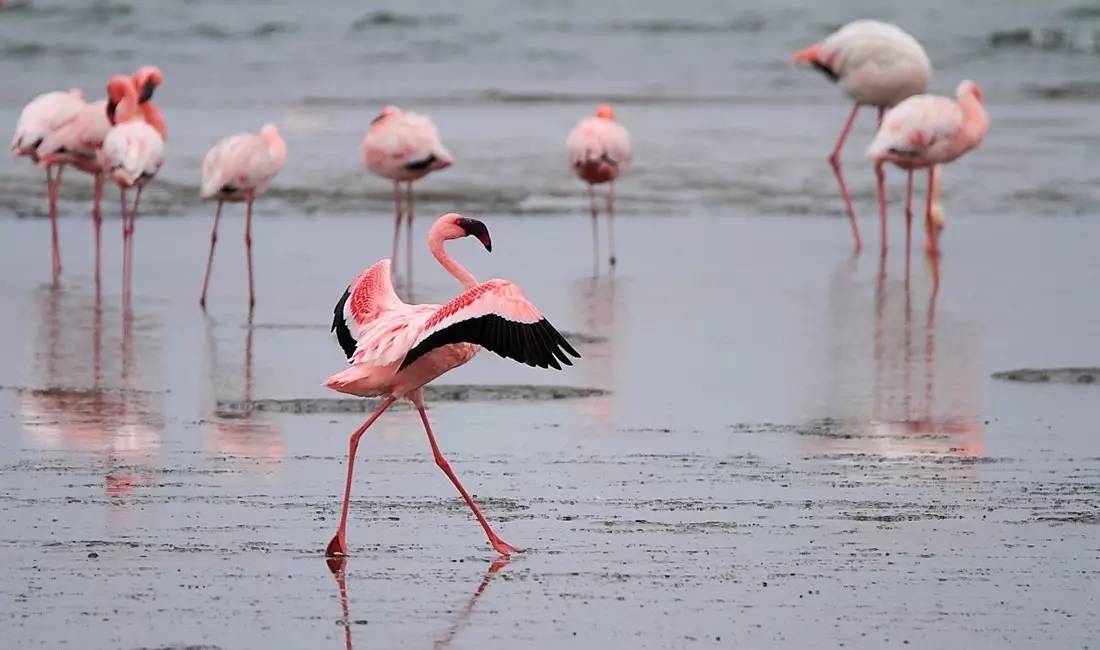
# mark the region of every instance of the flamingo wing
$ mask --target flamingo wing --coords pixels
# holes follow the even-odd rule
[[[146,123],[139,121],[131,121],[113,127],[108,132],[99,153],[100,163],[104,170],[118,182],[131,186],[139,181],[151,178],[158,172],[163,162],[164,152],[164,142],[159,133]]]
[[[469,343],[479,345],[505,358],[509,358],[531,366],[561,368],[561,364],[573,365],[567,354],[579,358],[579,354],[524,296],[519,287],[505,280],[494,279],[472,288],[437,310],[425,321],[413,345],[402,362],[401,369],[408,366],[430,351],[443,346],[458,343]]]
[[[887,112],[880,129],[868,149],[868,156],[872,158],[887,154],[916,158],[922,156],[930,150],[941,148],[962,129],[964,121],[962,111],[957,102],[945,97],[930,95],[917,95],[906,100]]]
[[[624,171],[630,160],[631,156],[629,137],[625,128],[615,121],[592,116],[582,119],[571,132],[566,143],[570,163],[574,168],[588,163],[607,162],[616,166],[620,171]]]
[[[217,143],[207,154],[203,161],[201,194],[202,198],[212,198],[222,192],[233,193],[248,190],[256,190],[261,193],[282,167],[282,162],[271,155],[266,142],[258,135],[247,133],[226,137]]]
[[[38,149],[39,156],[44,158],[56,154],[69,154],[75,157],[94,159],[112,125],[106,116],[106,100],[101,100],[87,105],[54,131],[47,135]]]
[[[407,305],[397,296],[392,285],[389,259],[383,259],[362,272],[349,286],[334,308],[332,329],[349,363],[382,366],[400,361],[407,353],[423,324],[437,309],[437,305]]]

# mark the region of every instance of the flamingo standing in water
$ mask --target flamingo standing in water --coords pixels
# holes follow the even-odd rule
[[[570,164],[577,176],[588,184],[593,234],[594,260],[599,256],[597,210],[594,185],[608,183],[606,203],[608,218],[608,231],[610,255],[609,262],[612,267],[616,265],[613,224],[614,216],[614,182],[629,166],[631,159],[631,150],[628,132],[615,118],[614,110],[607,104],[599,104],[594,115],[581,119],[569,134],[566,145]]]
[[[145,184],[155,176],[163,163],[164,149],[163,121],[159,124],[151,124],[145,121],[146,112],[139,104],[139,93],[131,78],[119,75],[113,78],[107,86],[108,93],[107,114],[114,125],[107,134],[99,151],[99,162],[101,169],[119,186],[124,246],[124,270],[123,293],[127,298],[130,294],[132,267],[132,239],[141,193]],[[126,193],[129,188],[137,188],[131,209],[127,207]]]
[[[39,95],[26,105],[20,115],[11,145],[12,155],[29,157],[36,164],[39,160],[37,150],[47,136],[75,116],[85,105],[82,92],[76,88],[65,92],[61,91],[49,92]],[[61,265],[57,218],[57,198],[61,180],[62,165],[50,165],[45,166],[46,171],[48,202],[51,228],[52,269],[54,281],[58,280],[61,270]]]
[[[867,156],[875,162],[882,222],[886,217],[882,167],[888,161],[908,171],[908,179],[905,205],[907,230],[906,243],[908,249],[911,220],[911,203],[914,169],[929,169],[926,215],[929,252],[935,253],[939,251],[937,221],[941,228],[944,217],[935,215],[938,190],[936,166],[956,159],[979,145],[989,130],[989,119],[983,105],[984,98],[977,84],[970,80],[959,83],[956,92],[957,100],[935,95],[920,95],[908,98],[887,112],[877,135],[867,150]]]
[[[396,267],[397,253],[402,215],[401,183],[406,182],[406,203],[404,213],[406,217],[407,260],[406,264],[411,277],[411,265],[413,221],[413,181],[421,179],[431,172],[449,167],[453,162],[452,155],[442,144],[435,126],[428,117],[410,112],[406,113],[394,106],[386,106],[372,122],[362,142],[362,153],[364,165],[369,172],[393,181],[395,207],[395,224],[391,263]]]
[[[254,291],[251,240],[252,207],[254,199],[265,192],[272,179],[283,167],[286,157],[286,143],[274,124],[265,124],[257,134],[247,133],[238,134],[224,138],[212,147],[204,158],[200,196],[205,200],[218,200],[211,236],[211,245],[199,304],[205,309],[205,303],[217,236],[217,230],[223,203],[229,201],[246,203],[245,239],[248,274],[250,311],[254,304]]]
[[[877,107],[880,124],[886,109],[913,95],[923,93],[931,76],[931,64],[926,53],[916,39],[895,25],[872,20],[859,20],[847,24],[822,41],[794,54],[793,59],[796,63],[808,63],[839,85],[854,103],[829,159],[845,203],[855,241],[855,252],[861,251],[862,243],[851,199],[841,168],[840,153],[860,107],[864,105]],[[882,250],[886,248],[885,220],[880,220]],[[884,199],[880,194],[880,215],[884,210]],[[876,174],[882,174],[882,167],[876,167]],[[881,184],[884,180],[880,175],[877,180]]]
[[[446,305],[410,305],[399,300],[391,281],[391,260],[383,259],[361,273],[346,290],[334,309],[333,330],[352,367],[328,378],[326,386],[339,392],[360,396],[385,396],[382,402],[361,427],[351,434],[345,491],[340,524],[326,551],[328,556],[347,555],[346,530],[355,456],[359,438],[397,399],[409,399],[418,409],[437,466],[445,473],[472,510],[494,549],[503,556],[519,551],[496,534],[451,469],[438,446],[425,411],[422,387],[446,372],[469,361],[482,347],[530,366],[561,368],[561,364],[572,365],[568,355],[580,358],[579,354],[524,296],[519,287],[506,280],[494,279],[481,283],[445,251],[443,242],[473,235],[491,252],[491,239],[484,223],[451,212],[437,219],[428,233],[429,249],[442,266],[462,285],[464,292]]]
[[[112,123],[107,114],[107,99],[86,104],[68,120],[48,134],[37,148],[38,164],[48,169],[51,165],[57,165],[59,177],[61,166],[67,164],[94,177],[93,220],[95,235],[95,276],[97,289],[100,281],[100,256],[101,206],[103,178],[98,158],[98,151]],[[162,134],[164,121],[159,111],[150,101],[156,88],[162,82],[162,74],[158,68],[151,66],[142,66],[130,77],[139,94],[139,105],[146,120],[152,124],[160,124]]]

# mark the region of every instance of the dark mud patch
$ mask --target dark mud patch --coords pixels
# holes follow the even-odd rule
[[[122,388],[86,388],[64,387],[59,386],[43,388],[34,388],[18,386],[8,386],[0,385],[0,391],[10,391],[22,394],[28,394],[36,397],[58,399],[92,399],[112,396],[119,397],[138,395],[153,395],[162,394],[169,391]]]
[[[419,15],[403,14],[385,10],[379,10],[367,14],[355,20],[350,27],[351,32],[356,32],[379,28],[412,28],[424,26],[441,26],[455,24],[458,20],[458,16],[454,14],[437,14]]]
[[[1066,367],[1062,368],[1032,369],[1028,368],[997,372],[991,375],[993,379],[1008,381],[1028,383],[1094,384],[1100,382],[1100,367]]]
[[[1081,80],[1048,84],[1032,83],[1022,85],[1022,92],[1026,95],[1040,99],[1055,100],[1092,100],[1100,97],[1100,82]]]
[[[585,398],[606,395],[610,393],[605,389],[563,386],[512,385],[442,385],[438,386],[426,386],[424,390],[426,400],[430,402],[539,401]],[[364,413],[373,411],[381,401],[376,399],[342,398],[292,398],[294,399],[224,400],[217,403],[217,414],[221,417],[232,417],[237,414],[249,412],[270,412],[300,414],[327,413]]]
[[[1061,28],[1020,28],[994,31],[988,36],[988,44],[995,49],[1022,49],[1040,51],[1072,53],[1100,53],[1100,37],[1096,33],[1084,32]]]

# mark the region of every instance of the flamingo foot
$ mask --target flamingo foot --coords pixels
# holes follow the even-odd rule
[[[509,544],[500,538],[494,535],[489,541],[495,550],[501,555],[506,557],[512,554],[525,552],[524,550],[513,546]]]
[[[615,256],[611,256],[609,259],[610,266],[614,267],[616,264],[617,260]]]
[[[326,548],[325,556],[330,558],[348,555],[346,544],[343,536],[338,532],[331,540]]]

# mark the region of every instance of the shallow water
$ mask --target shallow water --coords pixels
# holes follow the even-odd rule
[[[1096,367],[1100,326],[1096,158],[1097,12],[1075,3],[988,2],[932,8],[852,2],[840,13],[793,3],[767,10],[738,10],[715,3],[603,5],[582,18],[555,5],[474,4],[458,15],[445,7],[186,3],[38,4],[0,11],[0,123],[13,123],[21,104],[60,74],[81,83],[155,59],[169,79],[158,95],[170,121],[169,159],[137,223],[135,293],[129,307],[119,297],[119,225],[107,203],[102,294],[93,289],[87,179],[67,175],[61,224],[64,275],[60,289],[50,288],[46,221],[39,177],[23,163],[0,167],[0,327],[0,602],[0,637],[17,647],[440,647],[466,648],[770,646],[921,647],[1089,647],[1097,627],[1099,457],[1093,441],[1100,409],[1097,384],[1004,382],[991,375],[1019,368]],[[450,245],[477,276],[512,278],[584,354],[575,367],[559,372],[528,369],[487,354],[445,377],[429,396],[431,417],[445,452],[503,538],[529,551],[498,564],[464,505],[432,462],[415,411],[395,407],[360,445],[346,565],[336,581],[321,556],[338,516],[348,434],[363,418],[361,405],[326,391],[320,383],[344,362],[327,330],[333,305],[354,273],[390,251],[388,187],[359,171],[357,142],[370,116],[390,100],[431,113],[460,162],[420,184],[415,283],[401,288],[407,300],[443,301],[458,291],[421,244],[429,216],[454,208],[486,221],[495,241],[492,255],[470,240]],[[995,126],[983,148],[945,171],[945,255],[937,266],[914,250],[907,284],[895,172],[889,254],[879,259],[870,172],[860,158],[873,118],[865,116],[845,155],[869,251],[854,259],[826,157],[847,107],[824,80],[786,65],[786,54],[842,21],[870,12],[901,21],[929,45],[942,93],[966,75],[984,83]],[[238,207],[226,212],[207,316],[196,307],[212,211],[193,200],[200,156],[218,136],[278,119],[290,140],[291,162],[256,209],[257,310],[248,318]],[[574,120],[609,92],[634,135],[637,164],[619,185],[618,270],[595,273],[582,191],[564,169],[561,141]]]

